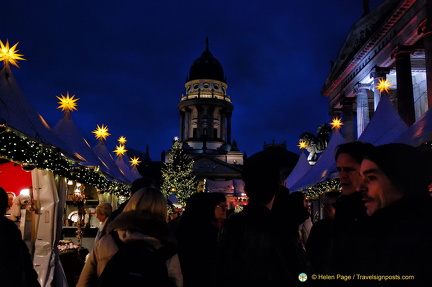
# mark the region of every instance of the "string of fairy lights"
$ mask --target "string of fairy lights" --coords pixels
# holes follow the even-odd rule
[[[67,156],[59,149],[31,138],[10,127],[6,124],[2,123],[0,126],[0,157],[20,165],[24,170],[29,171],[35,168],[49,170],[56,174],[63,176],[69,179],[93,186],[98,189],[120,196],[129,196],[129,185],[119,181],[100,171],[99,167],[93,167],[81,166],[75,161],[73,156]],[[8,40],[4,44],[0,39],[0,59],[4,64],[5,68],[11,65],[15,66],[19,68],[18,60],[26,60],[22,54],[18,54],[19,50],[17,48],[19,42],[11,46]],[[77,110],[77,102],[79,99],[74,95],[70,95],[68,91],[65,95],[57,96],[59,106],[57,108],[66,113],[69,113]],[[96,139],[103,141],[109,136],[108,127],[102,124],[100,127],[99,124],[94,132]],[[118,140],[120,144],[116,148],[115,152],[117,156],[123,156],[127,151],[125,147],[126,138],[122,135]],[[130,158],[131,166],[135,168],[141,163],[140,158],[135,156]]]

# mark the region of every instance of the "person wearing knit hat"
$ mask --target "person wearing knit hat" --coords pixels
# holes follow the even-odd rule
[[[394,275],[391,279],[385,282],[372,282],[371,286],[416,286],[430,286],[430,271],[432,267],[432,199],[428,192],[428,186],[431,181],[431,162],[426,154],[411,146],[397,143],[376,146],[365,158],[361,165],[360,171],[362,179],[357,191],[362,192],[369,219],[368,228],[368,234],[361,239],[362,244],[357,246],[360,256],[356,258],[358,263],[358,272],[363,274]],[[397,278],[409,278],[409,280],[397,280]]]
[[[375,147],[364,159],[360,171],[363,179],[358,189],[364,192],[364,200],[368,215],[370,216],[378,210],[384,208],[397,202],[402,199],[419,200],[424,199],[429,197],[428,186],[431,182],[431,165],[426,156],[414,147],[405,144],[393,143]]]

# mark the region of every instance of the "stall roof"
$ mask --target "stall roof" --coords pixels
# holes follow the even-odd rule
[[[0,72],[0,124],[5,124],[9,127],[22,134],[39,142],[59,148],[69,155],[73,155],[73,152],[68,145],[57,136],[39,113],[35,109],[19,87],[9,66],[6,64]]]
[[[327,147],[321,155],[314,166],[312,166],[308,172],[296,182],[290,186],[287,185],[291,192],[295,191],[299,191],[323,181],[333,176],[332,173],[336,172],[334,154],[336,147],[341,144],[345,142],[340,132],[337,129],[333,134],[329,142]]]
[[[397,137],[408,129],[408,127],[399,115],[393,106],[387,95],[383,95],[380,100],[373,117],[361,135],[358,139],[358,141],[367,142],[371,143],[375,145],[380,145],[389,143],[393,142]]]
[[[432,113],[430,108],[428,111],[411,126],[397,137],[394,142],[404,143],[409,144],[416,147],[421,145],[423,143],[432,139]]]
[[[312,166],[310,165],[306,155],[304,151],[302,151],[296,165],[288,177],[286,181],[286,185],[289,189],[291,187],[298,181],[306,174],[308,173]]]

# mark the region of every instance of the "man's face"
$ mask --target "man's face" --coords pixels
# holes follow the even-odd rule
[[[338,157],[336,163],[336,167],[339,173],[339,178],[341,183],[342,191],[342,195],[348,195],[354,193],[359,184],[361,179],[359,171],[360,171],[360,164],[350,155],[346,153],[341,153]]]
[[[215,216],[218,221],[223,221],[227,219],[227,214],[228,206],[226,202],[220,202],[215,208]]]
[[[364,159],[361,165],[360,171],[362,179],[357,191],[363,191],[363,198],[367,212],[368,216],[370,216],[378,210],[393,204],[402,198],[402,193],[390,180],[374,162]]]

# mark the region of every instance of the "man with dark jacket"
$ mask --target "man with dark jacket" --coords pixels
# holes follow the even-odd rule
[[[224,232],[222,237],[220,258],[216,272],[216,277],[214,281],[216,286],[265,286],[269,287],[296,286],[299,282],[297,278],[299,274],[295,274],[291,271],[284,255],[280,233],[281,227],[277,225],[271,210],[274,199],[279,190],[281,182],[281,170],[268,159],[259,159],[253,156],[245,161],[242,177],[245,183],[245,191],[249,198],[249,203],[240,213],[231,215],[225,223]]]
[[[359,246],[358,247],[362,256],[358,262],[358,273],[370,275],[387,276],[386,279],[371,280],[369,285],[386,286],[430,286],[430,272],[432,268],[432,199],[429,194],[428,186],[431,182],[431,160],[414,147],[402,144],[388,144],[377,147],[364,158],[360,169],[362,180],[358,190],[363,193],[365,204],[370,221],[368,228],[368,244]]]
[[[361,177],[359,172],[362,161],[364,157],[369,151],[373,149],[373,145],[369,143],[359,142],[350,142],[337,146],[335,155],[336,166],[339,176],[341,187],[341,194],[334,206],[335,210],[333,225],[330,235],[331,248],[330,253],[330,258],[321,260],[329,262],[329,266],[323,269],[328,273],[346,275],[356,271],[354,266],[357,261],[357,250],[356,245],[363,239],[362,235],[366,229],[365,225],[367,220],[366,210],[362,198],[362,194],[356,190],[361,181]]]
[[[25,243],[22,239],[20,231],[15,224],[4,216],[8,208],[8,196],[4,189],[0,187],[0,229],[2,233],[0,237],[0,246],[2,246],[2,259],[0,265],[0,286],[17,287],[35,287],[40,286],[37,273],[33,268],[33,265],[29,251]]]

